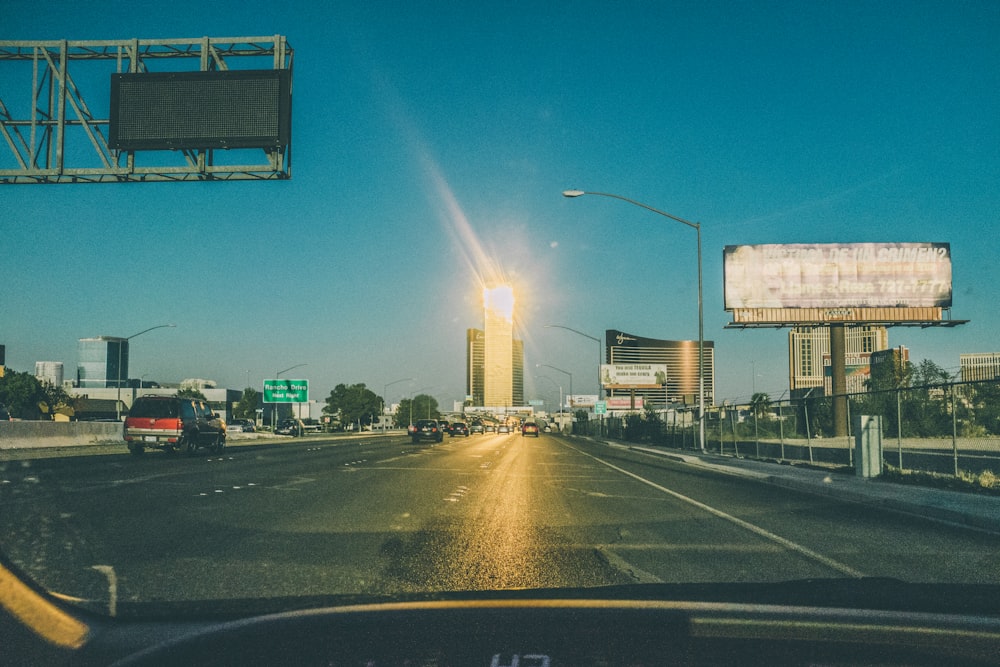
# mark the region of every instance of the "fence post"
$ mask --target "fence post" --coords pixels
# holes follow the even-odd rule
[[[953,457],[954,471],[954,476],[959,477],[958,447],[957,442],[957,425],[956,394],[956,385],[952,384],[951,389],[952,430]]]
[[[846,403],[847,425],[848,430],[847,435],[849,459],[849,465],[854,468],[854,442],[852,442],[851,425],[852,427],[850,404],[850,397],[847,397]],[[879,455],[881,458],[881,449]],[[881,446],[881,440],[880,442],[880,448]]]
[[[753,410],[754,426],[755,436],[756,458],[760,460],[760,447],[759,436],[758,419],[757,410],[755,407]]]
[[[897,388],[896,392],[897,422],[897,442],[898,462],[898,466],[901,471],[903,470],[902,451],[902,422],[901,399],[902,388]]]
[[[781,452],[781,459],[784,460],[785,458],[785,446],[783,434],[783,416],[781,410],[783,405],[779,402],[778,408],[779,426],[779,432]]]
[[[736,428],[736,414],[737,410],[734,404],[734,409],[730,412],[730,416],[731,428],[733,434],[734,452],[734,457],[739,458],[738,444]]]
[[[814,463],[809,422],[808,407],[808,397],[803,402],[804,415],[805,419],[805,424],[807,439],[807,445],[810,463]]]

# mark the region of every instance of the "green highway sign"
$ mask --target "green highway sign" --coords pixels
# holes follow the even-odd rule
[[[607,402],[603,401],[598,401],[595,405],[595,415],[607,415]]]
[[[263,384],[263,402],[268,403],[303,403],[308,402],[308,380],[302,379],[264,379]]]

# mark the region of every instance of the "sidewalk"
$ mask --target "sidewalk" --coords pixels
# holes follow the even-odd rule
[[[802,465],[787,465],[744,459],[628,445],[624,443],[607,443],[613,446],[622,447],[729,474],[752,478],[761,482],[809,493],[834,496],[839,499],[866,504],[996,533],[1000,533],[1000,497],[983,494],[969,493],[887,482],[874,478],[864,478],[840,472],[831,472]]]

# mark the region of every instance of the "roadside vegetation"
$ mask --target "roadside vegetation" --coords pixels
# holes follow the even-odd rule
[[[895,468],[887,464],[883,470],[882,479],[892,482],[953,490],[1000,495],[1000,476],[988,470],[978,473],[960,471],[958,476],[946,474]]]

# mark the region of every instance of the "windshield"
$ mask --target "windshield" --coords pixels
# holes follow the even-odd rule
[[[994,3],[617,2],[414,3],[174,2],[165,14],[160,3],[63,3],[40,20],[38,2],[6,0],[0,43],[0,179],[4,257],[0,274],[0,428],[0,551],[9,565],[62,598],[105,614],[140,616],[179,602],[287,610],[324,600],[654,584],[721,585],[885,576],[919,584],[1000,584],[1000,373],[995,246],[1000,195],[1000,12]]]

